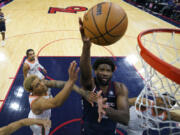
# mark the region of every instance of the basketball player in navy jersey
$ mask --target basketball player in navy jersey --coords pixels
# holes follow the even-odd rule
[[[5,23],[4,12],[3,14],[2,9],[0,9],[0,31],[2,35],[2,48],[5,44],[5,34],[6,28]]]
[[[143,135],[143,132],[148,129],[151,128],[157,128],[157,125],[159,125],[160,121],[169,121],[180,122],[180,114],[177,112],[171,111],[174,107],[175,109],[176,101],[175,97],[170,94],[167,92],[163,93],[162,92],[161,96],[157,96],[153,99],[139,98],[138,102],[136,105],[135,103],[138,97],[130,98],[128,100],[130,108],[129,111],[130,115],[130,119],[128,125],[124,125],[120,123],[117,124],[117,128],[120,128],[124,130],[129,134],[127,135]],[[97,94],[94,93],[94,92],[91,92],[90,96],[89,94],[89,101],[93,102],[97,102],[98,104],[99,119],[97,120],[101,121],[102,117],[101,116],[103,113],[103,109],[105,105],[106,100],[102,97],[100,92]],[[142,116],[146,116],[147,117],[142,117]],[[148,107],[147,105],[148,103]]]
[[[93,66],[93,68],[95,72],[95,78],[92,77],[92,70],[90,58],[90,54],[91,44],[90,40],[86,37],[84,33],[83,24],[81,19],[79,19],[81,37],[82,37],[83,44],[83,48],[82,53],[80,59],[80,67],[81,79],[80,79],[82,87],[86,90],[90,90],[96,92],[96,93],[102,90],[102,96],[107,98],[106,104],[107,103],[109,107],[105,109],[105,114],[102,118],[101,122],[98,122],[98,111],[97,104],[96,104],[92,107],[90,103],[83,99],[83,115],[82,134],[85,135],[114,135],[115,133],[116,123],[118,122],[127,125],[129,120],[129,114],[128,95],[128,91],[125,85],[121,83],[117,82],[112,82],[111,80],[115,67],[114,63],[108,58],[101,58],[96,60]]]

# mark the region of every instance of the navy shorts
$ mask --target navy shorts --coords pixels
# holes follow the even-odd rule
[[[5,22],[4,21],[0,21],[0,32],[5,32],[6,30]]]
[[[87,122],[83,122],[81,125],[81,135],[115,135],[115,131],[112,129],[108,129],[104,127],[105,128],[103,128],[98,125]]]

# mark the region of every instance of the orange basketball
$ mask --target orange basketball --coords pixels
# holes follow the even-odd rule
[[[110,45],[114,43],[120,39],[125,33],[127,28],[128,23],[128,19],[125,11],[117,4],[109,2],[102,2],[89,9],[87,13],[84,14],[83,23],[83,25],[85,33],[86,36],[89,37],[92,42],[98,45],[107,46],[105,45]]]

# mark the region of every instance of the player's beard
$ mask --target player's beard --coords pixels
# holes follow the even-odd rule
[[[99,85],[103,86],[107,86],[108,85],[110,80],[111,80],[112,77],[111,76],[108,80],[107,78],[107,81],[103,80],[101,76],[97,74],[96,77],[97,81],[99,84]]]
[[[31,61],[34,61],[35,59],[35,57],[33,57],[32,56]]]
[[[32,57],[27,60],[31,61],[34,61],[35,59],[35,57]]]

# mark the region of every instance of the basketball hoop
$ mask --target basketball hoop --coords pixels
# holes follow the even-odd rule
[[[162,129],[168,129],[169,134],[180,134],[180,127],[175,125],[179,125],[179,122],[172,121],[171,115],[170,111],[172,111],[174,105],[171,104],[172,98],[177,102],[176,106],[180,107],[180,29],[152,29],[141,32],[138,36],[138,43],[137,50],[139,54],[144,71],[144,80],[145,86],[138,97],[136,101],[136,105],[140,107],[144,106],[152,109],[153,107],[155,114],[155,118],[148,115],[138,111],[136,111],[144,122],[146,126],[146,128],[150,128],[158,131],[159,135],[162,134]],[[156,118],[160,116],[158,112],[160,109],[166,112],[168,120],[164,121]],[[162,99],[164,106],[159,105],[157,102],[157,97]],[[163,93],[167,93],[171,96],[166,96],[165,99]],[[168,126],[161,126],[160,123],[168,124]],[[154,103],[152,104],[148,101],[150,100]],[[147,101],[143,101],[144,98]],[[153,124],[155,126],[152,126],[152,122]],[[168,97],[168,101],[167,98]]]
[[[149,49],[145,47],[141,41],[142,37],[148,34],[155,33],[168,33],[172,34],[172,38],[174,38],[175,34],[180,34],[180,29],[153,29],[149,30],[142,32],[138,35],[138,44],[140,48],[141,49],[140,54],[145,61],[155,69],[159,72],[165,76],[178,84],[180,84],[180,66],[179,68],[174,66],[159,58],[150,52],[150,50],[147,50]],[[180,53],[179,56],[177,59],[177,60],[180,64]],[[175,49],[179,49],[180,52],[180,45],[179,48],[173,48]],[[179,50],[174,50],[177,51]],[[172,47],[174,47],[173,45]],[[180,41],[180,38],[179,39]]]

